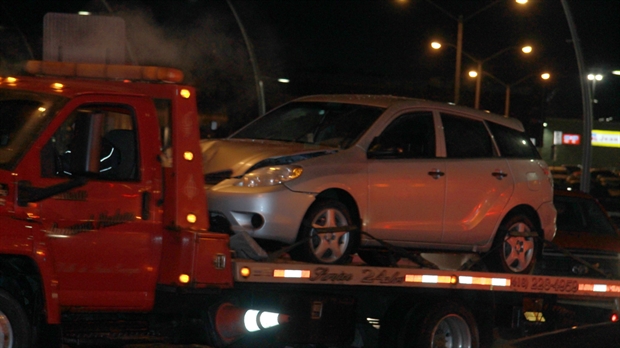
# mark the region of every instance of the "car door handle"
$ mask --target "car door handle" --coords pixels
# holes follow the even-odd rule
[[[499,180],[501,180],[508,175],[508,174],[504,172],[500,169],[493,172],[492,175],[498,179]]]
[[[446,174],[438,169],[434,169],[430,171],[429,170],[428,175],[429,175],[433,177],[434,179],[438,179],[442,176]]]

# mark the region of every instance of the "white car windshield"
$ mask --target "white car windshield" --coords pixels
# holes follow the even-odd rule
[[[338,103],[310,102],[294,102],[285,105],[257,119],[234,134],[229,138],[238,139],[256,139],[315,144],[339,148],[348,148],[367,130],[385,110],[381,108],[361,105]]]

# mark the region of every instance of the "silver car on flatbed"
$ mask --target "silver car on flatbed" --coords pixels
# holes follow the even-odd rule
[[[487,266],[492,270],[519,273],[530,273],[543,245],[541,238],[550,240],[554,237],[556,211],[553,205],[552,179],[548,167],[524,132],[524,128],[518,120],[453,105],[401,97],[362,95],[319,95],[296,99],[255,120],[226,139],[204,140],[201,145],[212,229],[233,233],[245,231],[265,247],[275,242],[285,245],[301,242],[290,253],[292,258],[319,263],[344,263],[356,252],[366,263],[383,266],[387,263],[380,240],[404,249],[474,252],[484,254]]]

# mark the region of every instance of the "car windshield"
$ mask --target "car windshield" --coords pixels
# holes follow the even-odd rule
[[[0,89],[0,169],[11,169],[15,166],[17,162],[48,123],[57,109],[66,102],[67,99],[62,97],[17,90]]]
[[[606,214],[594,200],[578,197],[560,196],[556,195],[554,198],[554,204],[557,210],[557,227],[558,231],[576,232],[585,232],[591,235],[607,235],[612,236],[617,235],[615,227]]]
[[[368,129],[383,112],[382,108],[360,105],[338,103],[310,102],[294,102],[285,105],[257,119],[230,137],[234,139],[257,139],[316,144],[341,148],[348,148]]]

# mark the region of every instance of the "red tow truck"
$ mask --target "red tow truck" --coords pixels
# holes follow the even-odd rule
[[[274,347],[281,344],[328,344],[332,346],[428,347],[433,346],[490,347],[499,340],[586,323],[616,320],[620,281],[614,280],[502,274],[468,270],[442,270],[419,267],[372,267],[364,265],[314,265],[278,259],[264,262],[234,258],[227,234],[210,232],[202,172],[195,88],[183,84],[180,70],[157,67],[28,61],[24,76],[0,77],[0,347],[61,346],[117,346],[130,343],[207,344],[215,346]]]

